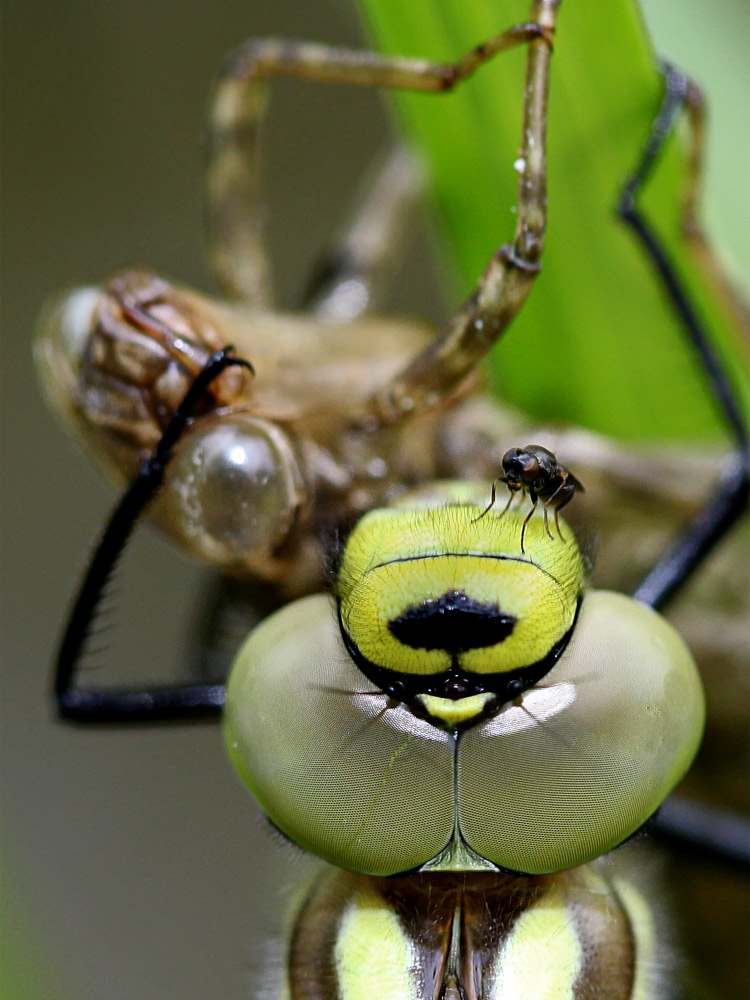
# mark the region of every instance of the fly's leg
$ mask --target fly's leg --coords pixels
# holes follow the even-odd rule
[[[547,499],[544,504],[543,514],[544,518],[544,529],[549,539],[553,540],[549,525],[549,509],[552,504],[555,516],[555,523],[559,535],[558,505],[564,501],[565,494],[562,492],[566,485],[563,481],[552,494]],[[571,483],[571,494],[575,491]],[[561,534],[559,539],[563,540]],[[557,503],[553,503],[557,498]]]
[[[747,432],[739,405],[728,376],[715,352],[696,309],[673,264],[649,221],[638,206],[638,197],[681,113],[687,108],[695,128],[692,167],[686,196],[687,222],[691,220],[700,159],[701,104],[696,86],[679,70],[665,65],[665,93],[642,155],[633,173],[624,184],[618,205],[618,212],[625,223],[631,228],[647,254],[679,319],[680,327],[706,376],[712,396],[733,437],[734,451],[718,487],[694,519],[672,543],[634,593],[635,598],[655,608],[661,607],[689,577],[692,572],[746,509],[750,483],[750,455]]]
[[[262,237],[262,213],[259,201],[259,169],[258,138],[269,80],[278,75],[319,82],[370,87],[390,87],[437,93],[449,91],[497,53],[527,42],[542,68],[536,75],[546,78],[551,35],[559,0],[532,0],[532,22],[517,25],[470,51],[452,64],[441,64],[419,59],[395,58],[308,43],[274,40],[251,40],[231,55],[215,89],[209,120],[209,158],[207,176],[207,224],[210,261],[221,287],[228,296],[264,304],[271,299],[270,271]]]
[[[496,502],[497,492],[497,485],[500,481],[507,484],[507,479],[500,475],[493,480],[491,488],[491,498],[488,504],[477,517],[473,519],[471,523],[476,523],[484,518],[494,506]],[[524,496],[524,491],[514,490],[509,487],[509,497],[504,507],[498,516],[498,520],[506,514],[515,498],[519,492]]]
[[[476,523],[484,518],[489,511],[494,507],[496,501],[497,483],[501,480],[498,478],[494,479],[491,486],[491,495],[489,503],[475,519],[473,519],[471,523]],[[506,506],[501,515],[501,516],[505,514],[513,497],[512,492]]]
[[[85,687],[76,686],[76,674],[84,655],[89,630],[111,575],[139,517],[162,483],[173,449],[203,400],[212,382],[230,366],[243,366],[253,371],[248,362],[231,354],[231,348],[212,354],[194,381],[182,402],[175,410],[154,452],[142,464],[138,473],[113,512],[92,558],[78,592],[59,650],[56,666],[54,692],[61,717],[76,721],[98,723],[199,719],[218,715],[224,703],[225,690],[222,684],[202,684],[146,690]]]
[[[422,172],[414,156],[402,146],[393,150],[375,166],[366,180],[338,237],[314,270],[302,301],[302,307],[323,320],[348,321],[373,310],[377,306],[381,289],[395,269],[407,241],[405,237],[422,189]]]
[[[525,554],[524,542],[526,529],[528,524],[537,508],[538,502],[538,496],[530,489],[529,494],[532,504],[531,508],[522,525],[520,543],[521,553]]]

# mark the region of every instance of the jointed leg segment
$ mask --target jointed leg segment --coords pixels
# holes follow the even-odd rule
[[[750,485],[750,448],[747,431],[739,405],[729,380],[711,344],[695,307],[674,266],[647,219],[637,205],[637,198],[680,114],[687,108],[695,127],[690,176],[685,203],[687,221],[691,222],[700,160],[700,136],[702,121],[702,102],[696,87],[683,73],[665,65],[665,94],[639,163],[623,188],[618,206],[619,215],[634,232],[651,261],[679,319],[682,331],[695,352],[708,380],[711,393],[734,439],[734,451],[731,462],[716,491],[693,521],[678,537],[633,594],[638,599],[658,609],[667,601],[722,536],[746,510]]]
[[[555,27],[558,0],[536,0],[531,14],[544,31],[544,36],[529,43],[526,73],[519,161],[520,168],[517,223],[513,243],[502,245],[491,259],[472,294],[449,322],[441,334],[372,400],[372,410],[376,423],[391,423],[438,404],[442,398],[454,391],[488,353],[522,306],[540,269],[546,222],[546,134],[548,87],[551,52],[550,40]]]
[[[183,401],[173,414],[154,453],[142,465],[138,474],[124,494],[112,514],[81,583],[60,647],[56,664],[54,693],[61,716],[75,721],[100,723],[197,719],[216,716],[224,705],[225,690],[222,684],[203,684],[146,690],[77,687],[76,674],[82,660],[90,628],[111,575],[140,515],[162,483],[173,450],[214,380],[229,367],[239,365],[253,371],[249,362],[233,356],[228,348],[212,355],[192,384]]]
[[[526,42],[530,47],[526,84],[521,156],[525,165],[520,179],[518,224],[514,244],[497,251],[475,293],[440,339],[369,405],[370,415],[377,423],[394,421],[418,407],[428,406],[455,387],[489,349],[521,305],[539,267],[546,212],[545,158],[544,149],[547,89],[551,41],[559,0],[534,0],[531,22],[513,27],[462,56],[454,64],[440,64],[418,59],[393,58],[306,43],[265,40],[248,42],[231,57],[215,91],[210,118],[207,215],[210,259],[220,284],[227,295],[261,304],[271,301],[270,273],[263,245],[258,197],[259,177],[258,134],[269,79],[280,75],[320,82],[371,87],[390,87],[437,93],[450,90],[498,53]]]

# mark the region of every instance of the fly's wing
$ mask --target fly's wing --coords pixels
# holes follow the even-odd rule
[[[570,470],[566,470],[567,472],[567,482],[571,483],[574,487],[576,491],[581,492],[585,492],[585,488],[581,482]]]

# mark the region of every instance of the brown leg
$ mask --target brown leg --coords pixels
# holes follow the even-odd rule
[[[519,44],[530,43],[532,50],[544,52],[533,74],[532,93],[527,95],[527,104],[538,104],[540,83],[546,96],[546,70],[555,15],[559,0],[532,0],[532,17],[539,13],[539,22],[517,25],[470,51],[452,64],[440,64],[418,59],[392,58],[309,43],[251,39],[230,57],[216,88],[209,117],[209,159],[207,175],[207,218],[210,262],[226,295],[262,304],[271,300],[270,273],[262,239],[258,191],[259,162],[257,137],[265,103],[267,82],[272,76],[290,76],[313,81],[351,85],[403,88],[436,93],[448,91],[496,54]],[[528,166],[521,179],[521,187],[537,188],[535,178],[544,172],[542,150],[526,150]],[[521,214],[528,215],[532,198],[523,199]],[[522,230],[539,228],[525,219]],[[523,260],[527,249],[516,246]]]
[[[691,78],[686,78],[684,105],[686,116],[690,131],[690,145],[687,178],[682,194],[682,205],[681,222],[682,232],[693,254],[698,258],[700,266],[712,279],[723,298],[724,304],[733,315],[738,326],[744,329],[748,323],[748,313],[746,303],[739,298],[727,277],[727,272],[720,264],[700,225],[697,208],[700,197],[704,170],[706,122],[706,102],[700,87]]]
[[[471,523],[475,523],[484,518],[494,505],[496,501],[496,489],[499,479],[497,478],[493,480],[491,488],[491,496],[490,501],[486,508]],[[505,509],[506,510],[510,503],[510,499],[512,499],[512,494]]]
[[[549,502],[545,502],[543,512],[544,521],[544,525],[545,531],[550,540],[553,540],[553,537],[549,528],[548,517]]]
[[[513,242],[501,246],[491,259],[472,294],[449,322],[441,334],[370,402],[374,425],[393,422],[438,405],[445,396],[451,393],[487,354],[521,307],[539,270],[546,224],[546,129],[548,84],[551,50],[545,40],[530,41],[527,62],[519,162],[520,168],[517,223]],[[531,16],[549,33],[554,30],[558,0],[533,0]]]
[[[565,487],[565,482],[562,482],[546,501],[544,505],[544,524],[545,530],[550,540],[554,540],[550,531],[548,521],[548,515],[549,507],[553,505],[554,511],[556,528],[561,539],[558,516],[558,507],[564,505],[565,500],[561,498],[556,505],[552,502],[561,494]]]

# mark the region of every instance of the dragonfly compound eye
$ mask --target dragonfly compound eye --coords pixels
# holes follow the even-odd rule
[[[466,868],[542,873],[575,867],[615,847],[643,825],[686,771],[700,740],[704,713],[702,689],[690,652],[671,626],[652,610],[624,595],[594,590],[581,596],[576,543],[556,544],[573,552],[556,563],[551,541],[534,533],[527,554],[555,576],[557,589],[538,587],[529,562],[516,573],[516,558],[490,558],[491,545],[480,550],[474,530],[489,532],[485,518],[471,526],[477,508],[444,508],[438,511],[378,511],[365,516],[351,537],[344,555],[338,596],[313,595],[282,608],[254,630],[239,653],[229,679],[225,717],[225,741],[238,772],[274,823],[300,846],[343,868],[380,875],[423,869]],[[362,668],[352,642],[398,671],[399,683],[425,683],[425,669],[445,671],[445,662],[467,656],[478,669],[463,676],[482,681],[481,667],[491,667],[490,681],[508,665],[506,645],[514,640],[524,618],[540,600],[555,611],[534,618],[545,637],[520,644],[511,662],[526,662],[562,633],[568,639],[538,682],[511,685],[510,699],[497,698],[487,713],[486,694],[468,694],[448,665],[446,694],[437,700],[456,707],[439,725],[407,699],[398,702]],[[515,620],[508,634],[491,645],[447,651],[413,642],[400,643],[389,626],[407,608],[451,591],[507,609]],[[357,590],[371,574],[377,585],[365,588],[376,627],[358,623]],[[435,524],[452,524],[449,546],[428,542]],[[510,582],[489,594],[491,570],[499,577],[510,567]],[[380,556],[365,558],[365,535],[372,530]],[[465,601],[452,601],[460,613],[471,614]],[[388,544],[403,557],[387,557]]]

